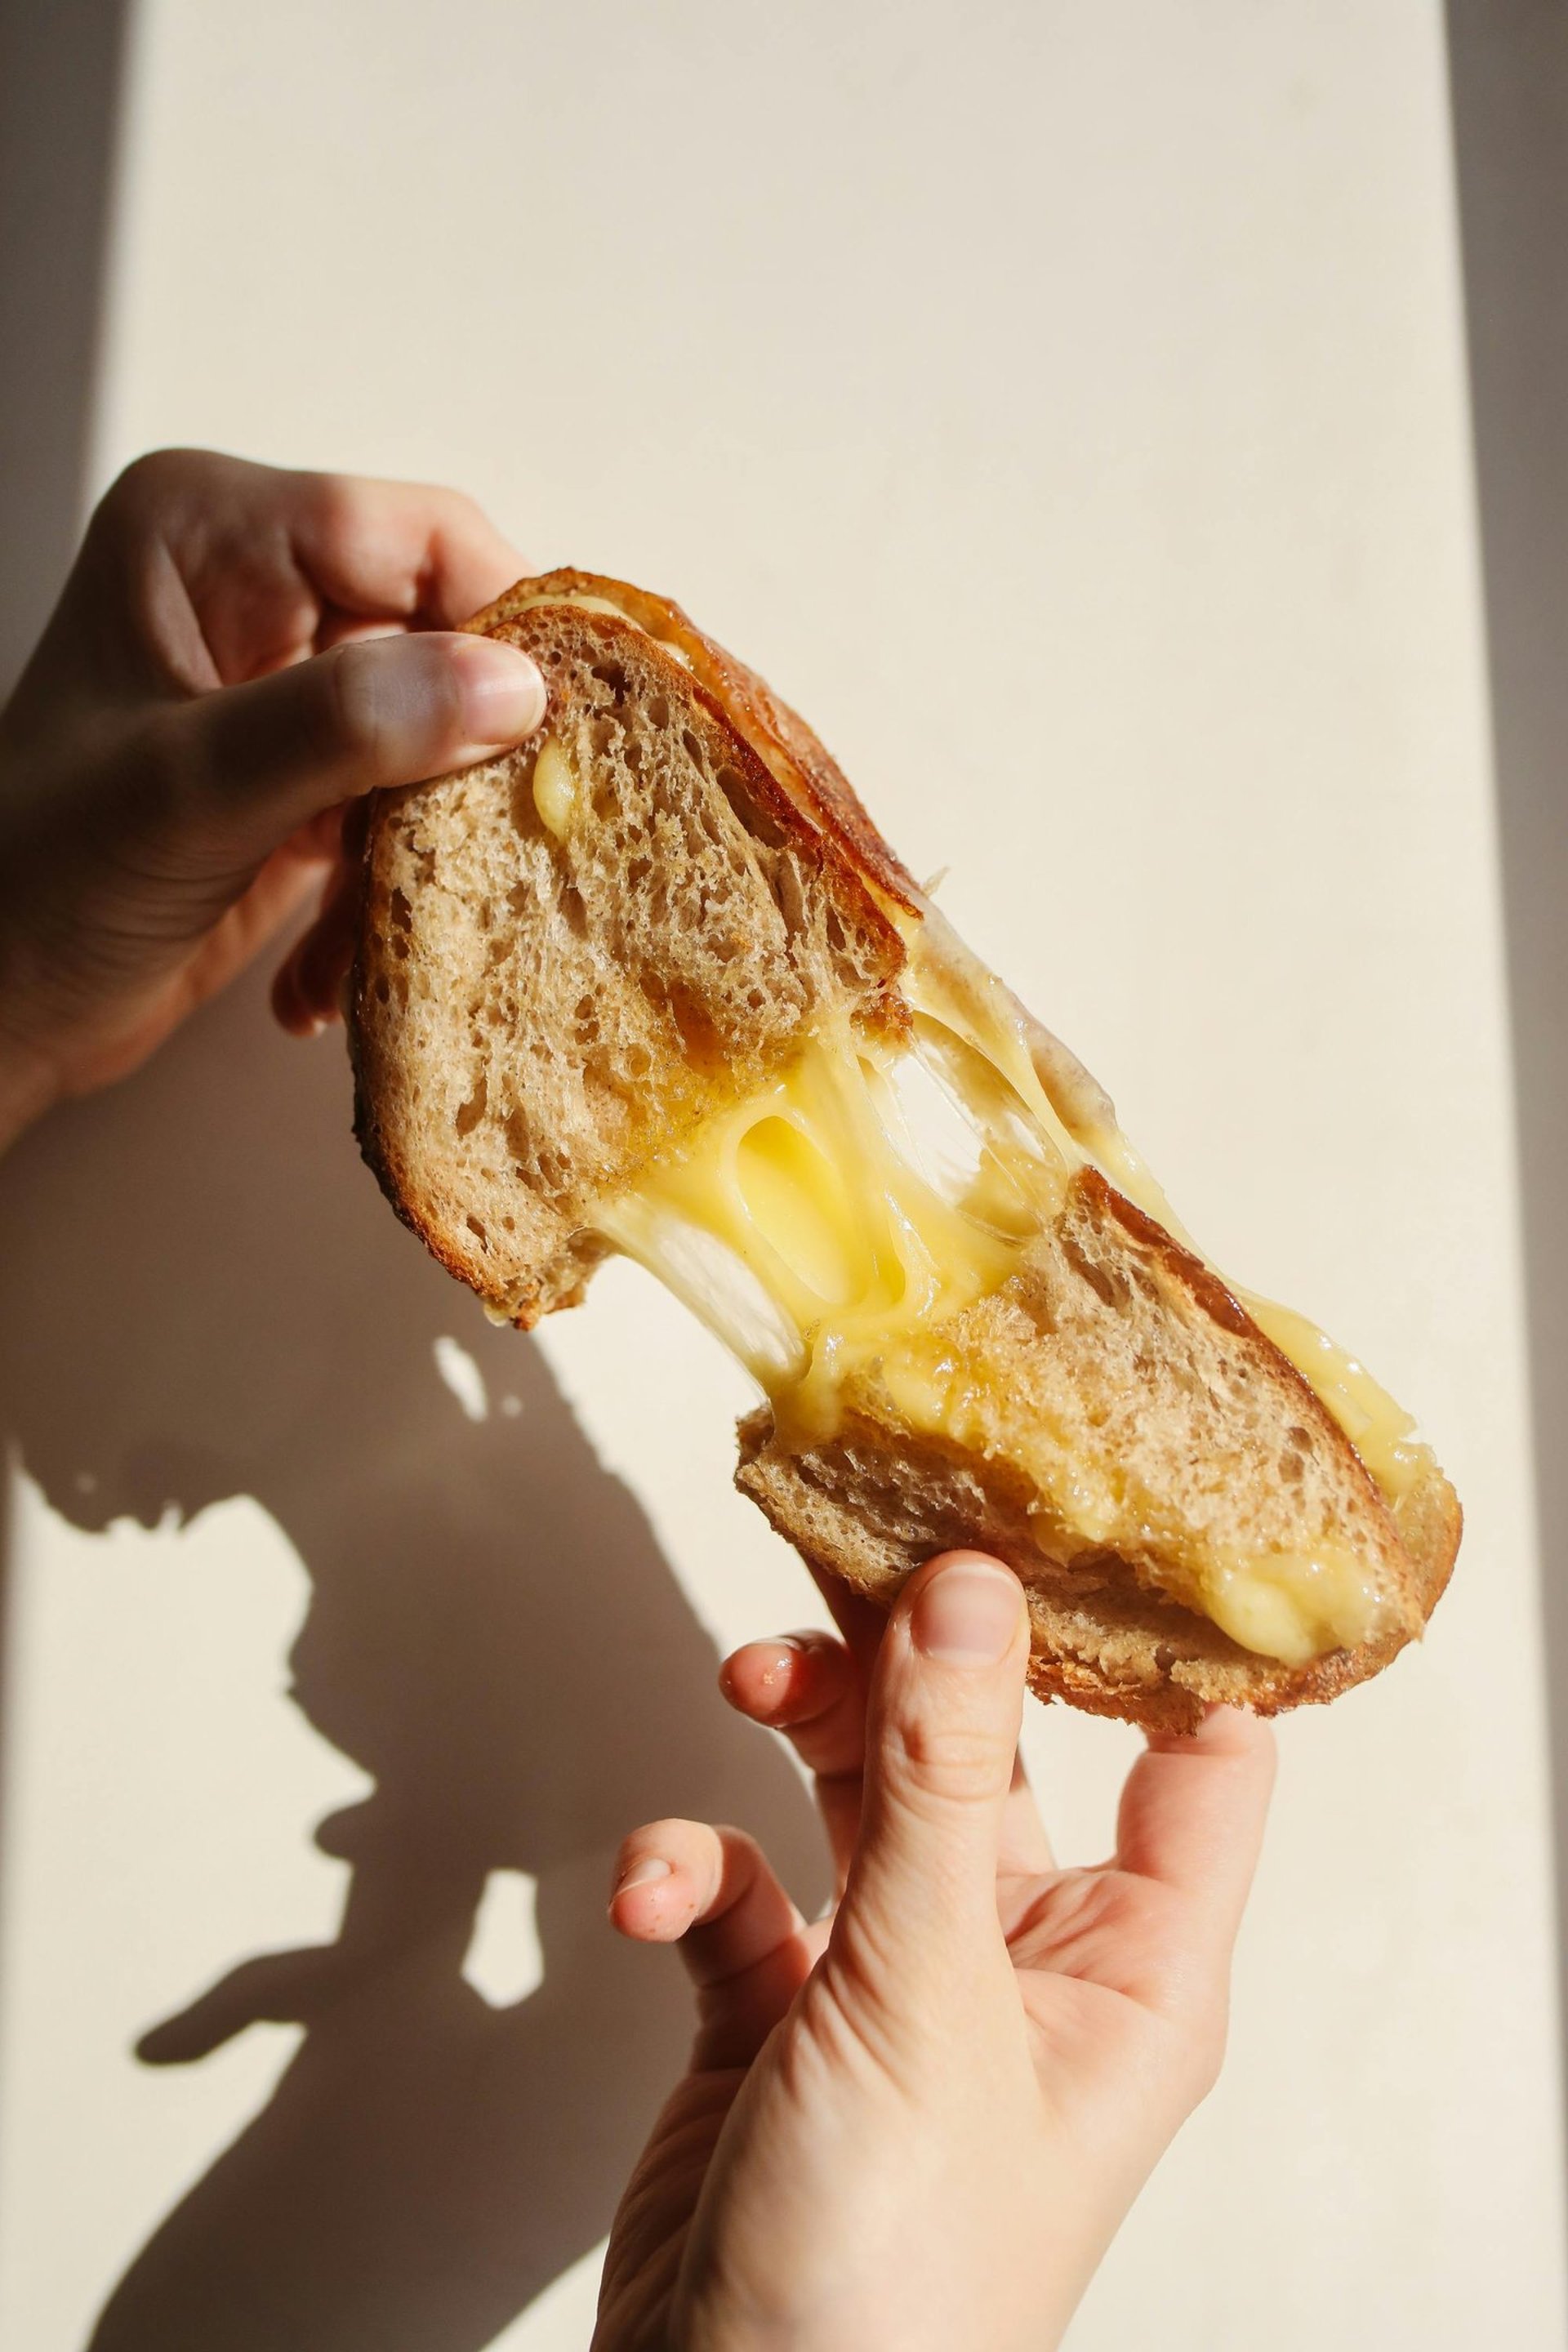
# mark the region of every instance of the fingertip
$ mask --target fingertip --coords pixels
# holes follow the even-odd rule
[[[1273,1724],[1248,1710],[1220,1707],[1210,1712],[1226,1718],[1217,1730],[1211,1733],[1205,1720],[1205,1735],[1223,1744],[1215,1751],[1249,1760],[1271,1786],[1278,1769],[1279,1746]]]
[[[1217,1741],[1229,1738],[1239,1738],[1254,1743],[1260,1739],[1267,1741],[1272,1738],[1271,1728],[1264,1719],[1248,1707],[1215,1703],[1206,1706],[1200,1736]]]
[[[305,1002],[300,984],[297,948],[286,957],[274,974],[269,992],[270,1009],[275,1022],[288,1035],[299,1039],[307,1039],[318,1034],[321,1024]]]
[[[531,656],[516,646],[485,636],[459,634],[447,640],[448,658],[457,679],[461,725],[467,740],[464,749],[472,756],[504,748],[534,734],[545,718],[549,697],[543,675]]]
[[[633,1895],[613,1896],[607,1914],[612,1928],[626,1940],[652,1944],[678,1942],[685,1923],[671,1920],[664,1906]]]
[[[1021,1583],[1011,1569],[996,1558],[978,1550],[960,1549],[937,1556],[911,1576],[901,1601],[912,1643],[932,1664],[960,1667],[996,1667],[1023,1639],[1026,1646],[1027,1611]]]
[[[803,1657],[802,1645],[795,1636],[749,1642],[726,1658],[719,1670],[719,1685],[722,1696],[732,1707],[753,1721],[776,1722],[797,1675]]]
[[[319,976],[311,974],[321,925],[319,919],[294,947],[275,972],[268,995],[272,1017],[287,1034],[301,1041],[320,1036],[339,1016],[337,1004],[322,995]]]
[[[1201,1754],[1209,1758],[1253,1756],[1271,1758],[1275,1755],[1276,1744],[1272,1727],[1247,1708],[1211,1703],[1205,1709],[1200,1725],[1191,1733],[1152,1731],[1146,1743],[1152,1753]]]
[[[645,1853],[623,1859],[608,1907],[611,1924],[631,1940],[659,1942],[676,1939],[689,1921],[690,1899],[682,1905],[674,1899],[679,1894],[678,1874],[669,1860],[654,1853]]]
[[[848,1651],[831,1635],[816,1629],[745,1644],[724,1662],[720,1673],[720,1688],[731,1706],[752,1721],[781,1732],[794,1732],[813,1724],[838,1703],[853,1673]]]

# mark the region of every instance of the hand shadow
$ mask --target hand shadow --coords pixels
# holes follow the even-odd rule
[[[305,2035],[268,2104],[163,2221],[112,2294],[93,2336],[98,2352],[460,2352],[484,2345],[600,2234],[689,2034],[689,2004],[677,1970],[618,1945],[604,1920],[605,1850],[637,1820],[668,1812],[745,1819],[809,1893],[818,1872],[808,1805],[785,1759],[728,1716],[713,1689],[714,1657],[631,1494],[600,1468],[538,1349],[516,1334],[489,1332],[474,1306],[394,1223],[352,1147],[342,1051],[294,1047],[268,1029],[256,980],[205,1013],[129,1086],[49,1119],[0,1168],[0,1386],[10,1434],[56,1507],[81,1527],[252,1494],[285,1528],[310,1572],[313,1597],[292,1657],[296,1699],[316,1728],[375,1779],[372,1795],[322,1824],[317,1842],[352,1864],[342,1931],[331,1947],[251,1958],[143,2041],[149,2062],[195,2061],[259,2018],[295,2020]],[[513,2007],[492,2008],[461,1973],[487,1874],[509,1867],[535,1876],[543,1984]],[[453,1329],[521,1412],[471,1423],[436,1384],[434,1339]],[[677,1410],[649,1377],[647,1411]]]

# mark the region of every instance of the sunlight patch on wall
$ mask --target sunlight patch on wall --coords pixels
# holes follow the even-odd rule
[[[544,1979],[543,1958],[537,1928],[535,1906],[537,1882],[530,1874],[504,1868],[489,1873],[478,1909],[473,1932],[461,1972],[467,1980],[494,2009],[512,2006],[531,1996]]]
[[[451,1336],[440,1335],[433,1341],[433,1353],[437,1374],[469,1422],[481,1423],[489,1417],[489,1399],[484,1377],[475,1359]]]

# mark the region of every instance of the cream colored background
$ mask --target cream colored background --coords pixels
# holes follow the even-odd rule
[[[1441,18],[1434,8],[1344,0],[1015,5],[333,5],[148,0],[133,44],[94,478],[166,441],[462,483],[542,562],[577,561],[668,587],[811,714],[917,871],[951,864],[943,904],[1103,1076],[1185,1216],[1237,1276],[1312,1309],[1420,1407],[1468,1507],[1464,1568],[1424,1650],[1331,1714],[1286,1725],[1277,1823],[1239,1959],[1228,2074],[1147,2191],[1074,2327],[1073,2352],[1447,2347],[1562,2341],[1561,2174],[1546,1766],[1500,915]],[[600,1886],[617,1829],[685,1801],[760,1821],[800,1869],[809,1826],[784,1768],[712,1719],[711,1648],[810,1614],[805,1578],[726,1484],[737,1376],[629,1270],[534,1344],[495,1332],[395,1227],[353,1158],[341,1049],[272,1038],[254,992],[218,1010],[135,1084],[46,1126],[1,1173],[0,1364],[14,1399],[0,2336],[38,2348],[75,2346],[172,2206],[196,2190],[104,2322],[107,2346],[579,2347],[613,2179],[680,2046],[680,1989],[655,1958],[608,1950]],[[260,2022],[189,2068],[139,2067],[134,2038],[253,1955],[333,1937],[352,1867],[357,1898],[431,1922],[428,1948],[341,1992],[313,2027]],[[1036,1713],[1028,1755],[1068,1852],[1100,1841],[1132,1742],[1118,1727]],[[1512,1665],[1496,1706],[1471,1697],[1481,1648]],[[327,1846],[312,1829],[383,1786]],[[274,1973],[250,2006],[290,2014]]]

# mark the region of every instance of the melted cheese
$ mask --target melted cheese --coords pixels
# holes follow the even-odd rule
[[[1092,1161],[1168,1228],[1174,1222],[1141,1164],[1100,1113],[1048,1096],[1004,991],[993,1021],[983,995],[927,981],[909,992],[918,1010],[912,1054],[870,1045],[842,1024],[810,1038],[794,1061],[753,1095],[715,1114],[599,1218],[605,1238],[648,1266],[716,1332],[761,1382],[788,1442],[805,1445],[833,1434],[847,1390],[870,1378],[904,1425],[986,1454],[996,1451],[997,1404],[978,1384],[983,1376],[943,1336],[953,1317],[1007,1281],[1031,1239],[1058,1213],[1072,1171]],[[1215,1559],[1173,1538],[1161,1545],[1163,1586],[1246,1648],[1295,1664],[1374,1633],[1384,1603],[1367,1565],[1341,1545]],[[1249,1301],[1259,1325],[1318,1391],[1392,1502],[1416,1474],[1426,1450],[1406,1444],[1411,1424],[1356,1361],[1300,1316]],[[1079,1549],[1107,1542],[1126,1521],[1126,1498],[1112,1473],[1085,1463],[1068,1484],[1051,1481],[1050,1529]],[[910,1133],[895,1082],[918,1064],[958,1110],[970,1144],[967,1162],[939,1175]],[[1005,1449],[1029,1470],[1030,1434],[1009,1430]]]
[[[958,979],[921,971],[917,951],[911,998],[965,1035],[1033,1112],[1052,1117],[1077,1164],[1095,1164],[1111,1184],[1218,1276],[1217,1270],[1179,1220],[1156,1179],[1116,1124],[1108,1104],[1052,1100],[1030,1044],[1028,1020],[1003,983],[976,967]],[[1352,1444],[1388,1503],[1396,1504],[1434,1462],[1429,1447],[1409,1442],[1415,1423],[1356,1358],[1303,1315],[1237,1288],[1233,1294],[1257,1325],[1302,1376]]]
[[[616,618],[646,635],[650,635],[666,654],[688,669],[691,667],[690,658],[683,649],[669,640],[656,636],[632,614],[610,599],[584,591],[558,591],[542,593],[520,601],[510,611],[517,615],[543,605],[568,605]]]
[[[548,735],[540,741],[534,766],[531,789],[535,808],[547,831],[558,841],[564,839],[569,829],[577,796],[576,779],[561,744]]]
[[[668,1281],[746,1363],[772,1396],[780,1423],[803,1442],[832,1432],[847,1383],[1003,1283],[1015,1267],[1024,1238],[1039,1228],[1046,1201],[1060,1202],[1061,1176],[1041,1159],[1033,1207],[1015,1171],[1022,1163],[1013,1145],[983,1146],[963,1198],[950,1198],[922,1165],[889,1085],[893,1056],[841,1029],[812,1038],[787,1068],[752,1097],[718,1114],[599,1220],[605,1235]],[[710,1252],[692,1251],[690,1235],[705,1236],[747,1279],[738,1287],[701,1278],[722,1269]]]
[[[912,1054],[870,1045],[842,1023],[808,1039],[795,1060],[754,1095],[717,1113],[596,1219],[603,1237],[648,1267],[709,1325],[764,1387],[785,1438],[803,1446],[834,1433],[847,1390],[870,1376],[906,1426],[989,1454],[995,1424],[972,1368],[942,1343],[943,1326],[1010,1278],[1028,1241],[1058,1213],[1071,1174],[1089,1165],[1206,1265],[1092,1079],[1025,1013],[1008,990],[956,946],[940,958],[922,951],[925,932],[942,919],[893,913],[911,950],[903,985],[915,1019]],[[1179,1540],[1162,1545],[1163,1586],[1247,1649],[1296,1664],[1374,1633],[1384,1602],[1363,1563],[1342,1546],[1185,1562]],[[1259,1328],[1299,1370],[1346,1435],[1392,1507],[1409,1490],[1432,1456],[1410,1439],[1414,1423],[1348,1352],[1295,1312],[1237,1293]],[[911,1139],[894,1084],[903,1065],[918,1065],[942,1091],[970,1140],[961,1181],[937,1176]],[[1085,1548],[1106,1542],[1124,1517],[1125,1498],[1108,1476],[1086,1467],[1051,1497],[1052,1532]],[[577,782],[562,745],[546,737],[536,758],[531,792],[542,824],[563,842],[577,811]],[[570,604],[641,625],[611,601],[584,591],[535,596],[525,604]],[[1027,1456],[1026,1433],[1005,1450]]]
[[[1301,1373],[1345,1433],[1388,1501],[1397,1504],[1434,1460],[1430,1448],[1409,1440],[1416,1423],[1350,1352],[1300,1314],[1243,1291],[1236,1293],[1254,1321]]]
[[[1308,1552],[1264,1552],[1216,1559],[1200,1548],[1184,1546],[1179,1528],[1166,1529],[1159,1582],[1174,1599],[1207,1616],[1243,1647],[1298,1665],[1339,1646],[1354,1646],[1374,1632],[1383,1612],[1383,1599],[1365,1562],[1345,1547],[1325,1540]],[[971,1452],[992,1453],[998,1416],[971,1365],[938,1337],[913,1346],[907,1343],[885,1357],[879,1368],[881,1386],[896,1410],[910,1427],[941,1433]],[[1041,1433],[1031,1427],[1008,1430],[1007,1454],[1052,1494],[1042,1535],[1065,1533],[1082,1546],[1116,1545],[1119,1531],[1128,1523],[1128,1497],[1113,1470],[1080,1457],[1065,1488],[1060,1480],[1061,1445],[1040,1444]]]
[[[1252,1556],[1205,1570],[1198,1580],[1199,1606],[1243,1648],[1299,1665],[1338,1647],[1354,1647],[1373,1633],[1382,1613],[1382,1597],[1363,1561],[1343,1547],[1324,1541],[1308,1554],[1280,1552]]]

